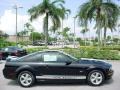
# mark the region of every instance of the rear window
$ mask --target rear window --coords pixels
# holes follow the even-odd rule
[[[39,52],[31,54],[30,55],[24,56],[18,59],[18,61],[27,62],[42,62],[42,60],[41,53],[37,53]]]

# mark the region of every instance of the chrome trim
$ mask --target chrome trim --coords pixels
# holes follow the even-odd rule
[[[36,76],[36,79],[86,79],[86,76],[70,76],[66,75],[68,76],[64,75],[44,75],[42,76]]]

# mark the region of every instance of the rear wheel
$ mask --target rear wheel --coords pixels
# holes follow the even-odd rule
[[[104,81],[104,76],[103,72],[102,72],[98,70],[93,70],[95,71],[91,71],[88,75],[88,76],[87,80],[89,85],[97,86],[101,85]]]
[[[34,76],[31,72],[27,71],[22,71],[18,76],[18,82],[21,86],[25,87],[29,87],[33,85],[35,81],[35,77]]]

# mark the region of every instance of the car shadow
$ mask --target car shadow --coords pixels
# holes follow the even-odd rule
[[[113,83],[115,81],[112,79],[108,80],[106,80],[103,85],[104,86],[105,85],[109,85]]]
[[[73,81],[69,80],[65,81],[66,80],[62,81],[64,80],[60,81],[62,80],[51,80],[49,81],[41,81],[37,82],[34,86],[40,86],[38,85],[43,86],[76,86],[85,85],[83,86],[87,85],[85,80],[79,81]]]
[[[7,84],[7,85],[14,86],[19,86],[18,82],[14,80],[10,80]]]
[[[37,81],[34,85],[33,87],[40,86],[88,86],[87,82],[85,80],[79,81],[70,81],[72,80],[67,81],[63,81],[53,80],[48,80],[50,81],[44,80],[46,81],[38,81],[40,82]],[[8,82],[8,85],[13,86],[19,86],[18,82],[13,80],[12,80]],[[110,85],[115,81],[112,79],[109,80],[105,81],[103,85],[100,86]]]

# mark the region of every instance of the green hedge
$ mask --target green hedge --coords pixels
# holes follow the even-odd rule
[[[38,51],[42,51],[46,49],[47,49],[49,48],[41,47],[37,47],[35,48],[27,48],[27,52],[29,53],[33,53]]]
[[[65,47],[67,48],[52,49],[53,50],[58,50],[63,51],[69,54],[70,54],[75,57],[79,59],[80,58],[90,58],[99,59],[114,60],[120,60],[120,52],[117,50],[99,50],[95,47],[83,47],[75,49],[73,48],[69,48]],[[44,47],[40,48],[30,48],[26,50],[30,53],[32,53],[38,51],[42,51],[46,49],[49,49],[47,48]]]
[[[9,46],[15,46],[17,44],[13,42],[4,41],[0,41],[0,48],[3,48]]]
[[[120,51],[120,46],[109,46],[101,48],[103,50],[116,50]]]

